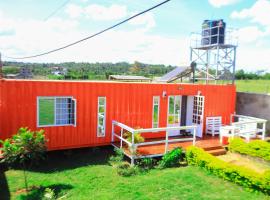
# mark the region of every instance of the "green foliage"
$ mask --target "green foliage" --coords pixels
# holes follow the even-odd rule
[[[49,188],[46,188],[44,191],[44,200],[52,200],[56,199],[56,196],[54,190]]]
[[[253,140],[248,143],[247,143],[243,140],[240,138],[235,138],[231,140],[230,141],[229,146],[228,146],[230,151],[248,155],[261,158],[265,160],[270,161],[270,143],[267,142],[262,140]]]
[[[169,152],[164,155],[159,163],[159,168],[162,168],[175,167],[180,165],[180,162],[183,158],[183,150],[181,148],[177,147],[178,148],[175,148]]]
[[[47,76],[49,77],[47,78],[54,80],[64,80],[65,78],[65,76],[63,75],[55,75],[51,74]]]
[[[138,173],[138,169],[134,166],[132,166],[127,162],[121,162],[121,163],[117,165],[117,171],[118,175],[126,177],[132,176],[137,174]]]
[[[138,161],[138,166],[144,170],[149,170],[154,168],[156,164],[156,160],[155,160],[152,158],[144,158]]]
[[[64,79],[80,79],[99,80],[103,80],[108,79],[109,75],[113,74],[126,75],[139,75],[149,77],[157,76],[161,76],[175,68],[172,66],[167,66],[160,64],[161,65],[155,64],[156,65],[151,64],[147,64],[136,62],[132,64],[126,62],[110,63],[85,63],[83,62],[79,63],[71,62],[55,64],[56,63],[33,63],[11,62],[4,62],[4,66],[15,66],[11,69],[6,70],[15,70],[15,68],[18,73],[21,66],[28,67],[32,70],[34,75],[43,76],[47,76],[51,74],[51,67],[62,67],[67,69],[67,73],[65,74]],[[59,79],[53,76],[49,76],[50,79]]]
[[[115,155],[110,156],[109,161],[110,164],[113,165],[117,164],[123,161],[124,157],[124,154],[122,150],[117,148],[114,149]]]
[[[20,72],[20,69],[18,67],[8,66],[4,66],[3,69],[3,73],[6,74],[16,74]]]
[[[140,143],[145,141],[143,137],[142,138],[141,133],[137,133],[139,132],[135,133],[134,134],[134,143]],[[123,133],[123,137],[125,138],[130,142],[132,142],[132,133],[127,131]]]
[[[260,174],[248,168],[241,166],[234,165],[221,160],[216,157],[211,155],[200,148],[192,146],[187,149],[186,156],[189,165],[193,165],[198,166],[224,179],[235,183],[243,186],[250,189],[250,190],[254,190],[261,191],[265,193],[270,194],[270,171],[266,171],[264,174]]]
[[[46,141],[45,137],[44,132],[43,130],[37,131],[32,131],[27,128],[21,128],[17,131],[19,132],[11,138],[4,141],[1,141],[3,147],[1,148],[0,149],[3,153],[3,161],[8,164],[11,165],[21,163],[33,163],[40,160],[44,158],[44,156],[46,149]]]

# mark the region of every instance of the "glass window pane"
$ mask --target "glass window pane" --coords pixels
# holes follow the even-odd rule
[[[168,118],[168,124],[174,124],[174,115],[169,115]]]
[[[105,98],[103,97],[99,97],[99,105],[105,105]]]
[[[47,99],[43,98],[45,99],[39,99],[39,125],[53,125],[54,123],[54,99]]]
[[[99,108],[98,112],[100,113],[104,113],[104,106],[99,106]]]
[[[154,105],[158,105],[159,103],[159,97],[154,97]]]
[[[153,122],[158,122],[158,105],[155,105],[154,108],[153,118]]]
[[[180,112],[180,106],[181,102],[180,101],[180,96],[176,96],[175,99],[175,114],[179,114]]]
[[[169,114],[174,114],[174,97],[172,96],[170,97],[169,98]]]

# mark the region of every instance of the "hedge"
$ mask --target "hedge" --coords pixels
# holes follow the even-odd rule
[[[250,189],[253,190],[261,191],[270,195],[270,170],[269,170],[262,174],[260,174],[248,168],[231,164],[221,160],[214,156],[197,147],[192,146],[187,149],[186,153],[186,157],[189,165],[198,166],[226,180],[231,181],[235,183]]]
[[[270,143],[267,142],[262,140],[254,140],[247,143],[243,140],[239,138],[235,138],[235,139],[230,140],[229,146],[228,146],[230,151],[233,152],[237,152],[241,154],[244,154],[256,157],[259,157],[267,161],[270,161]]]

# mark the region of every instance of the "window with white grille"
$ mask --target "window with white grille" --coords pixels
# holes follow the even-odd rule
[[[97,136],[100,137],[105,137],[106,119],[106,97],[98,97],[98,108],[97,125]]]
[[[37,102],[38,124],[37,122],[38,127],[55,126],[76,125],[76,100],[71,97],[38,97]]]
[[[153,105],[152,120],[152,127],[155,128],[159,127],[159,107],[160,97],[158,96],[154,96],[153,99]]]

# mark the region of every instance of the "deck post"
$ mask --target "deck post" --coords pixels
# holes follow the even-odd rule
[[[166,135],[165,144],[165,150],[164,154],[166,154],[168,151],[168,131],[166,131]]]
[[[265,140],[266,126],[266,122],[263,122],[262,133],[262,140]]]
[[[120,142],[120,148],[122,149],[123,144],[123,140],[121,139]],[[121,126],[121,137],[122,139],[123,137],[123,128]]]
[[[134,144],[134,131],[131,132],[132,136],[132,140],[131,149],[131,155],[132,153],[131,158],[131,166],[134,166],[134,156],[136,149],[133,147],[135,147]]]
[[[195,146],[196,138],[196,127],[194,127],[193,130],[193,146]]]

